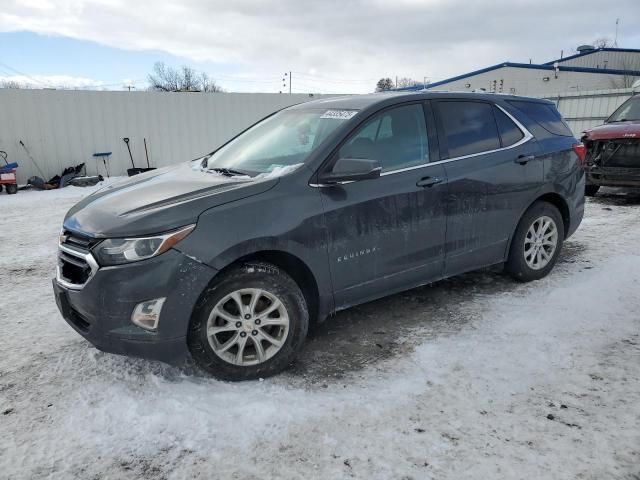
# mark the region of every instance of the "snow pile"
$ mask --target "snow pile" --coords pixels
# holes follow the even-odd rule
[[[442,318],[425,318],[414,334],[428,333],[438,323],[470,319],[454,332],[433,334],[407,354],[380,361],[340,379],[321,377],[310,383],[292,372],[261,382],[230,384],[156,363],[103,354],[92,348],[65,324],[57,312],[49,285],[55,263],[56,236],[65,210],[91,189],[78,189],[75,199],[64,191],[18,193],[8,214],[14,231],[0,231],[0,243],[13,254],[0,258],[0,276],[4,291],[0,313],[0,405],[3,440],[0,444],[0,475],[9,478],[372,478],[632,478],[639,473],[640,437],[640,317],[640,257],[637,252],[640,223],[637,206],[590,203],[582,229],[567,243],[562,262],[547,279],[525,285],[499,283],[491,295],[463,288],[466,300],[449,305]],[[380,311],[391,320],[393,312]]]
[[[274,167],[267,173],[260,174],[255,178],[266,179],[280,177],[296,170],[301,167],[304,163],[297,163],[299,164],[288,165],[284,166],[278,165]]]

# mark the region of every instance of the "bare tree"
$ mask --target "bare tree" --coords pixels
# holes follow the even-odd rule
[[[187,66],[183,66],[178,70],[171,67],[167,67],[163,62],[156,62],[153,69],[153,73],[148,75],[149,89],[152,90],[170,92],[221,92],[224,90],[219,86],[204,72],[198,72],[192,68]]]
[[[392,90],[390,89],[394,88],[394,84],[391,78],[382,78],[377,82],[376,87],[376,89],[374,89],[378,92]]]
[[[9,80],[3,79],[5,80],[0,80],[0,88],[11,89],[25,89],[30,87],[26,84],[23,84],[14,80]]]
[[[610,47],[614,44],[613,43],[611,39],[607,37],[602,37],[595,39],[592,43],[592,45],[596,48],[606,48]]]
[[[220,86],[216,84],[214,80],[210,78],[206,72],[201,72],[199,76],[200,88],[202,92],[210,92],[214,93],[219,92],[223,92],[223,90]]]
[[[611,76],[610,78],[611,88],[616,89],[631,88],[635,82],[639,77],[633,75],[631,66],[627,60],[622,60],[619,65],[619,70],[626,72],[621,75]]]
[[[615,76],[617,77],[611,77],[610,81],[612,89],[618,89],[631,88],[635,82],[640,79],[640,77],[633,76],[631,73],[624,73],[626,74]]]
[[[411,87],[415,86],[419,84],[419,82],[408,77],[403,77],[397,80],[397,88],[402,88]]]

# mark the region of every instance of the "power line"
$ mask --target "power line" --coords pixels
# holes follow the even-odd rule
[[[2,66],[11,71],[12,71],[33,81],[40,85],[47,86],[47,83],[45,82],[40,81],[8,65],[7,64],[0,61],[0,66]]]
[[[307,74],[300,72],[293,72],[300,76],[305,78],[310,79],[321,81],[330,81],[338,83],[368,83],[375,82],[379,79],[349,79],[329,77],[319,75],[315,75]]]

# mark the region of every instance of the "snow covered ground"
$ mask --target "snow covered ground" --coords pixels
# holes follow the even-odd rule
[[[265,381],[231,384],[216,381],[197,372],[97,352],[67,326],[58,313],[51,292],[57,236],[64,212],[92,189],[68,188],[60,191],[28,192],[0,196],[3,213],[0,234],[0,478],[158,478],[247,479],[270,478],[464,479],[640,479],[640,198],[614,192],[589,201],[583,227],[567,243],[560,263],[548,278],[524,286],[494,272],[473,273],[345,311],[322,326],[309,342],[295,366],[285,374]]]

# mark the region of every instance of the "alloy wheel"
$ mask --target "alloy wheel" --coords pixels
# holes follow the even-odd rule
[[[524,242],[524,255],[527,265],[534,270],[539,270],[545,268],[552,259],[556,250],[558,242],[558,230],[555,222],[550,216],[542,216],[533,221],[527,232]]]
[[[234,291],[221,299],[212,310],[207,321],[207,337],[215,354],[227,362],[239,366],[246,366],[260,364],[273,357],[283,346],[287,337],[289,329],[289,317],[283,302],[273,294],[259,288],[247,288]]]

